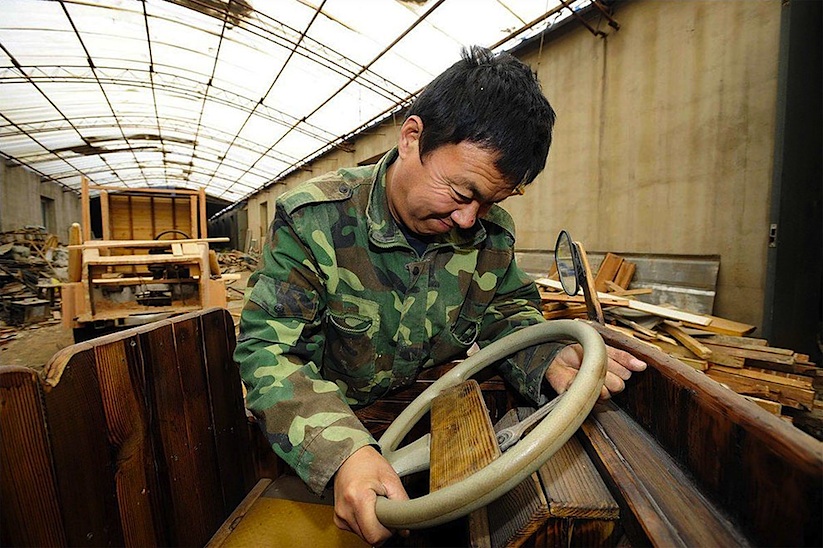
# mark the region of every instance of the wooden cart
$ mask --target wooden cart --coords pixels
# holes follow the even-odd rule
[[[58,352],[41,375],[22,367],[0,367],[0,427],[2,435],[0,542],[4,545],[134,546],[226,544],[261,517],[252,509],[269,507],[284,491],[275,489],[286,475],[245,413],[237,368],[231,358],[235,343],[234,325],[227,310],[208,309],[81,343]],[[669,356],[601,327],[606,343],[632,351],[650,364],[645,372],[634,375],[616,401],[597,406],[573,439],[534,476],[486,509],[485,517],[460,520],[392,543],[416,545],[645,545],[672,546],[722,545],[815,546],[823,545],[823,444]],[[357,411],[364,423],[378,433],[409,400],[433,380],[426,374],[416,384],[378,404]],[[493,423],[506,418],[505,410],[521,404],[492,372],[478,380]],[[277,533],[284,517],[298,514],[329,530],[327,521],[317,522],[317,515],[329,515],[329,498],[295,500],[295,504],[327,505],[317,513],[262,513],[266,519],[280,519],[281,523],[258,525],[276,544],[287,537]]]
[[[75,341],[84,340],[126,327],[139,325],[178,314],[226,304],[226,277],[221,276],[215,253],[209,249],[209,243],[226,242],[228,238],[208,238],[204,191],[153,189],[119,189],[90,185],[84,178],[82,190],[83,224],[72,226],[69,267],[70,281],[61,287],[62,319],[65,327],[74,329]],[[99,190],[102,239],[92,239],[89,190]]]

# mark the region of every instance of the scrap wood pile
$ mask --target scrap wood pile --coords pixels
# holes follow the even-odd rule
[[[56,306],[55,299],[60,295],[56,289],[61,281],[66,279],[68,262],[68,253],[65,247],[61,247],[56,236],[48,233],[41,227],[27,227],[22,229],[0,233],[0,320],[13,325],[23,325],[46,319],[52,320],[52,307]],[[13,333],[7,331],[0,336],[0,341],[13,337]]]
[[[223,252],[217,252],[217,257],[222,273],[234,273],[246,270],[256,270],[258,262],[257,257],[252,254],[234,250]]]
[[[652,289],[629,289],[635,266],[618,255],[607,253],[595,277],[594,284],[609,327],[663,351],[753,401],[765,409],[789,421],[796,412],[823,411],[823,369],[810,362],[809,356],[789,349],[771,347],[766,339],[746,336],[755,330],[754,326],[704,314],[693,313],[663,305],[654,305],[639,300],[634,297],[651,293]],[[586,318],[586,306],[582,295],[569,296],[564,293],[555,272],[550,272],[549,277],[537,280],[542,299],[544,315],[547,319],[564,318]]]

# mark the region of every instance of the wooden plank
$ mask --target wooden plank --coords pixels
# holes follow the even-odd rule
[[[624,289],[628,289],[631,283],[635,273],[636,267],[634,263],[624,259],[618,270],[613,282],[618,286]]]
[[[756,380],[760,380],[775,384],[813,391],[814,390],[812,378],[799,375],[784,374],[749,368],[744,368],[741,370],[734,370],[720,366],[712,366],[716,370],[723,371]]]
[[[189,236],[194,237],[194,238],[199,237],[199,231],[194,229],[198,227],[198,216],[199,214],[197,202],[198,200],[197,196],[193,195],[190,198],[190,224],[191,230],[188,232]]]
[[[478,382],[472,379],[446,390],[432,402],[431,413],[431,451],[430,490],[434,491],[458,481],[481,469],[501,455]]]
[[[586,286],[587,291],[584,292],[584,295],[589,295],[590,299],[587,303],[587,311],[589,319],[594,320],[601,324],[605,324],[602,308],[599,301],[601,293],[596,290],[594,286],[594,280],[592,280],[590,275],[585,275],[583,282]],[[593,272],[589,264],[587,255],[583,245],[579,242],[573,242],[577,248],[585,273]]]
[[[611,485],[612,491],[622,502],[621,507],[627,509],[630,514],[624,513],[623,518],[634,544],[649,542],[655,546],[745,546],[750,544],[745,536],[723,517],[723,512],[708,500],[693,481],[645,430],[611,402],[597,405],[582,427],[584,442],[588,447],[596,464],[605,472],[604,477]]]
[[[545,489],[551,515],[560,518],[581,518],[597,520],[617,520],[620,516],[620,509],[577,437],[571,437],[567,443],[540,468],[538,472]]]
[[[768,342],[766,339],[751,337],[736,336],[716,334],[711,332],[707,332],[699,329],[701,338],[704,334],[705,336],[704,342],[708,342],[719,345],[726,346],[749,346],[764,347],[768,346]]]
[[[489,504],[487,508],[489,537],[491,546],[503,546],[514,547],[527,544],[530,537],[538,530],[544,527],[549,514],[545,497],[536,474],[531,474],[526,479],[500,498]]]
[[[680,361],[696,370],[701,371],[706,371],[709,366],[708,362],[704,360],[695,359],[684,357],[678,357],[679,361]]]
[[[264,478],[258,481],[232,512],[226,520],[210,539],[206,545],[206,548],[217,548],[223,545],[254,504],[262,495],[272,482],[272,479]]]
[[[72,245],[68,246],[69,249],[111,248],[115,247],[146,248],[170,247],[173,241],[171,240],[95,240],[80,244],[76,246]],[[212,238],[203,238],[183,240],[175,240],[174,243],[202,243],[211,242],[216,243],[229,241],[229,237],[216,237]]]
[[[687,322],[697,325],[707,325],[712,322],[711,318],[675,309],[654,305],[640,301],[629,299],[629,304],[628,308],[670,319]],[[543,278],[534,281],[536,284],[555,289],[562,289],[560,282]],[[598,298],[609,298],[608,293],[598,293]]]
[[[615,254],[608,252],[601,263],[594,280],[594,286],[597,292],[605,292],[609,289],[605,281],[613,281],[615,278],[624,260],[623,258]]]
[[[743,368],[745,364],[745,360],[743,357],[731,355],[725,351],[725,348],[719,347],[711,348],[712,352],[711,356],[706,360],[712,364],[736,368]]]
[[[431,421],[430,470],[430,492],[452,484],[483,468],[501,455],[479,385],[476,380],[472,379],[446,390],[433,400],[430,412]],[[477,534],[488,521],[487,509],[483,507],[469,515],[469,523],[474,526],[475,534],[481,544],[486,544],[485,536]]]
[[[90,208],[89,185],[89,180],[83,175],[81,175],[81,215],[82,237],[83,241],[87,241],[91,240],[91,219]]]
[[[686,326],[691,327],[698,327],[716,333],[724,335],[741,336],[747,335],[756,329],[756,326],[741,323],[730,320],[709,315],[705,317],[709,319],[709,323],[702,323],[696,322],[690,319],[682,319]]]
[[[163,189],[147,187],[143,188],[129,188],[127,189],[122,187],[101,185],[89,185],[89,189],[96,190],[104,190],[121,195],[159,194],[165,194],[167,195],[171,192],[167,189]],[[198,194],[200,190],[192,190],[179,188],[175,188],[173,192],[176,194],[185,195]]]
[[[712,365],[706,373],[711,378],[730,387],[736,392],[748,395],[752,395],[766,399],[777,401],[785,405],[797,408],[802,407],[809,409],[813,408],[815,394],[813,390],[799,387],[783,383],[781,377],[769,377],[765,375],[752,375],[748,369],[735,369]]]
[[[104,256],[86,261],[87,266],[135,265],[141,265],[167,263],[192,264],[196,264],[200,262],[202,257],[199,255],[191,255],[187,254],[179,255],[169,255],[158,254],[154,255],[115,256]]]
[[[544,318],[548,320],[558,318],[580,317],[585,318],[587,314],[587,309],[586,305],[576,305],[574,306],[570,306],[564,309],[549,311],[543,313]]]
[[[644,335],[647,340],[654,340],[658,338],[658,333],[651,329],[647,328],[632,320],[631,319],[619,316],[615,316],[615,320],[619,323],[624,325],[636,331],[639,335]]]
[[[95,353],[91,344],[83,343],[69,347],[55,354],[43,369],[48,384],[52,387],[45,396],[55,473],[60,479],[58,487],[67,539],[69,546],[125,546],[116,484],[118,450],[120,439],[109,437],[100,384],[95,362]],[[159,494],[153,476],[148,476],[139,497],[141,502],[150,508]],[[151,541],[163,544],[163,538],[156,535]],[[133,395],[125,393],[124,398],[133,403]],[[142,464],[150,468],[152,458]],[[129,456],[132,465],[134,458]]]
[[[484,528],[485,535],[477,532],[477,528],[470,525],[470,538],[472,546],[481,544],[478,539],[488,538],[488,544],[495,547],[506,546],[519,546],[526,542],[539,529],[543,527],[549,515],[548,503],[536,473],[531,475],[507,493],[488,505],[487,510],[488,519]],[[518,409],[510,409],[495,425],[495,432],[518,423]]]
[[[734,356],[746,359],[758,360],[790,365],[795,363],[793,355],[788,355],[776,353],[756,348],[743,348],[731,346],[723,346],[706,343],[705,346],[713,351],[721,352],[727,355]]]
[[[224,512],[229,513],[241,501],[254,481],[251,440],[249,438],[241,383],[239,377],[239,372],[232,356],[235,345],[235,331],[230,314],[224,309],[212,309],[199,316],[201,326],[200,333],[209,335],[203,337],[205,368],[208,383],[209,397],[213,418],[213,430],[217,465],[220,471]]]
[[[752,396],[743,395],[744,398],[754,403],[765,410],[774,415],[779,416],[782,414],[782,404],[773,401],[767,400]]]
[[[699,315],[693,314],[680,310],[654,305],[640,301],[630,300],[629,304],[629,308],[650,314],[653,314],[665,318],[692,323],[698,325],[704,325],[708,326],[713,320]]]
[[[564,293],[541,294],[541,299],[545,302],[556,302],[580,304],[581,303],[585,304],[585,300],[583,296],[570,296]],[[599,299],[602,305],[615,306],[629,306],[629,301],[626,299],[620,298],[610,295]]]
[[[102,237],[105,241],[111,239],[112,229],[112,225],[109,207],[108,193],[105,191],[101,191],[99,195],[101,212]]]
[[[154,472],[154,460],[149,433],[149,418],[143,405],[144,395],[138,372],[132,369],[141,366],[134,358],[129,359],[128,355],[133,348],[128,340],[120,339],[107,344],[94,345],[95,368],[99,379],[100,395],[105,416],[108,438],[115,456],[116,468],[114,478],[124,542],[128,546],[147,546],[160,544],[155,532],[157,525],[151,504],[147,504],[146,489],[152,482],[151,477]]]
[[[649,288],[625,289],[613,282],[607,281],[606,284],[608,287],[608,293],[617,297],[640,295],[646,295],[650,294],[654,291]]]
[[[195,227],[192,228],[192,236],[194,236],[195,232],[202,238],[208,238],[208,224],[207,220],[206,197],[205,188],[201,186],[198,192],[199,200],[199,217],[200,223],[199,230],[195,230]]]
[[[69,249],[68,268],[68,274],[69,282],[80,282],[82,278],[82,251],[79,249]],[[81,226],[77,223],[73,223],[69,230],[69,241],[70,245],[78,245],[82,244]]]
[[[773,384],[766,381],[735,374],[745,370],[721,370],[713,366],[705,373],[708,377],[726,386],[740,395],[748,395],[778,402],[785,406],[797,409],[812,409],[814,405],[814,392],[778,384]]]
[[[195,315],[189,315],[172,322],[161,322],[156,326],[140,329],[139,341],[145,357],[146,377],[152,397],[153,416],[158,420],[152,425],[157,446],[162,448],[158,457],[158,464],[165,473],[161,475],[164,491],[168,494],[167,511],[173,532],[172,545],[204,545],[229,513],[224,511],[218,478],[220,470],[216,459],[206,378],[203,366],[202,335]]]
[[[660,326],[664,331],[673,337],[701,359],[708,360],[712,355],[712,350],[706,346],[702,344],[697,340],[686,333],[677,325],[668,321],[664,321]]]
[[[57,479],[54,475],[39,380],[33,370],[16,366],[0,366],[0,429],[2,436],[0,447],[0,501],[0,537],[6,546],[62,546],[67,545],[57,491]]]
[[[769,347],[764,339],[764,344],[751,344],[744,342],[733,342],[736,341],[745,341],[750,339],[743,337],[732,337],[718,338],[716,337],[705,337],[704,342],[713,345],[736,348],[744,350],[750,350],[770,354],[775,354],[783,356],[795,356],[794,350],[771,347]]]

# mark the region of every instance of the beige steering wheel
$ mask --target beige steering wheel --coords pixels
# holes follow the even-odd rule
[[[584,355],[580,369],[573,383],[551,412],[518,443],[484,468],[458,482],[418,498],[403,501],[377,497],[376,512],[379,521],[388,528],[405,529],[429,528],[462,517],[502,496],[542,466],[577,430],[590,412],[600,393],[606,371],[606,348],[600,335],[591,326],[572,320],[555,320],[521,329],[487,346],[449,371],[416,398],[393,422],[378,442],[385,457],[401,474],[428,469],[428,434],[398,451],[397,446],[431,406],[432,400],[445,389],[461,383],[482,369],[524,348],[562,338],[575,338],[583,347]],[[408,460],[419,461],[409,465]]]

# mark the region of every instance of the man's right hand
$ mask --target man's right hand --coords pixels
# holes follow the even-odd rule
[[[392,532],[379,522],[375,513],[375,503],[378,495],[393,499],[408,500],[408,496],[397,474],[388,462],[377,450],[370,446],[365,446],[353,453],[339,468],[334,478],[335,524],[341,529],[353,532],[372,545],[378,545],[391,537]]]

